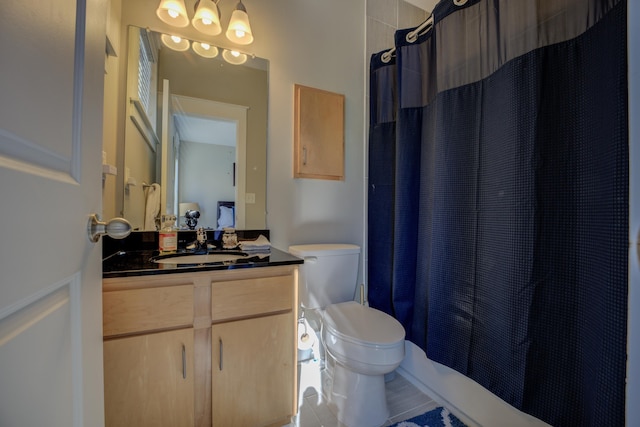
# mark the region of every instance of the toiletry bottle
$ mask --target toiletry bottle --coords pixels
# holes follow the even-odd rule
[[[159,233],[159,249],[160,253],[164,253],[175,252],[177,249],[177,231],[174,226],[176,218],[174,215],[162,215],[162,227]]]

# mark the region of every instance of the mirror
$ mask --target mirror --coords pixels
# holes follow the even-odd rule
[[[214,229],[232,225],[240,229],[266,229],[266,155],[268,88],[268,60],[250,57],[241,65],[230,64],[219,55],[213,59],[200,56],[191,49],[183,51],[172,50],[163,44],[159,33],[131,26],[128,33],[127,82],[124,167],[123,216],[131,222],[134,229],[149,230],[158,225],[157,217],[166,213],[177,215],[179,224],[185,223],[179,204],[197,203],[201,214],[198,225]],[[229,225],[229,211],[233,222]]]

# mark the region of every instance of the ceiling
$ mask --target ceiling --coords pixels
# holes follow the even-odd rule
[[[213,144],[217,145],[236,146],[236,123],[232,121],[220,120],[187,115],[185,114],[175,114],[174,117],[176,129],[182,141]]]

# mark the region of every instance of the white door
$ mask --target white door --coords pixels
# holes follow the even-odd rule
[[[101,213],[101,157],[103,84],[104,78],[106,0],[2,0],[0,22],[0,425],[14,427],[65,426],[99,426],[104,425],[101,320],[101,246],[88,241],[86,226],[90,212]]]

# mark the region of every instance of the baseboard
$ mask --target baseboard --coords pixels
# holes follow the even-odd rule
[[[403,376],[419,389],[447,408],[462,421],[470,427],[514,427],[550,427],[548,424],[513,407],[474,381],[447,367],[428,359],[424,351],[410,341],[405,341],[405,358],[398,369],[398,373]]]

